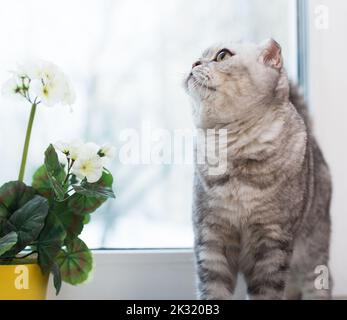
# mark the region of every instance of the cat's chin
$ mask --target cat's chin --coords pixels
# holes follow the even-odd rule
[[[203,80],[196,76],[191,72],[188,77],[186,81],[187,87],[189,92],[194,91],[198,91],[199,93],[203,93],[207,91],[205,90],[212,91],[216,91],[216,89],[215,87],[208,84],[206,80]]]

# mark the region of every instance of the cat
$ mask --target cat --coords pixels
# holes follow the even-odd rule
[[[238,273],[242,273],[246,282],[249,299],[330,299],[332,282],[328,269],[330,233],[330,219],[329,210],[332,190],[329,169],[313,135],[307,109],[298,88],[290,83],[284,65],[280,46],[275,40],[271,39],[260,44],[244,43],[228,43],[208,48],[194,65],[185,81],[185,88],[192,100],[194,125],[204,132],[214,130],[217,140],[219,130],[226,132],[226,170],[217,174],[209,174],[209,163],[195,163],[193,203],[193,219],[198,295],[199,299],[232,299]],[[199,148],[205,148],[206,140],[202,139],[195,144],[195,155]]]

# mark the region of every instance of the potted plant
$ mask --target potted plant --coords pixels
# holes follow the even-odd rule
[[[100,147],[93,143],[83,143],[79,141],[68,143],[59,142],[48,146],[44,154],[44,164],[34,173],[30,187],[23,182],[32,129],[36,111],[40,106],[71,105],[74,101],[74,92],[62,71],[54,64],[42,61],[20,66],[9,81],[5,85],[3,91],[21,98],[31,105],[31,110],[26,135],[18,180],[5,183],[0,188],[0,299],[45,299],[48,277],[52,273],[56,294],[60,290],[62,281],[75,285],[83,282],[88,278],[93,266],[92,254],[88,247],[79,237],[85,224],[89,222],[90,215],[108,199],[115,197],[112,189],[113,181],[112,174],[105,168],[106,160],[114,156],[114,148],[109,145]]]

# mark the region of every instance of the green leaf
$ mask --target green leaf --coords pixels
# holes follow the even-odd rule
[[[92,253],[81,239],[77,238],[66,245],[66,250],[61,250],[57,260],[59,264],[62,277],[62,280],[73,285],[76,285],[84,282],[88,277],[92,269],[93,265]]]
[[[45,155],[45,167],[47,171],[48,174],[51,175],[56,178],[58,182],[62,183],[64,181],[65,177],[65,173],[62,165],[60,164],[57,153],[56,153],[55,149],[51,143],[47,149],[46,148]],[[63,171],[64,175],[61,175]]]
[[[83,216],[83,224],[85,225],[89,223],[91,219],[91,218],[90,214],[87,214]]]
[[[47,217],[44,228],[40,234],[36,248],[38,252],[38,261],[41,268],[44,274],[48,274],[52,270],[55,260],[61,249],[63,245],[66,234],[64,228],[59,220],[54,213],[50,212]]]
[[[84,226],[83,221],[84,221],[84,217],[85,216],[76,214],[72,211],[67,208],[67,201],[62,202],[58,202],[54,201],[52,208],[52,211],[59,220],[64,228],[66,233],[66,237],[70,239],[76,238],[82,231]]]
[[[55,177],[51,177],[50,175],[50,181],[52,185],[52,187],[56,196],[58,201],[63,201],[65,196],[65,190],[62,186],[56,179]]]
[[[107,199],[105,196],[88,196],[84,194],[78,193],[73,194],[68,200],[68,208],[76,214],[89,214],[93,212],[103,204]],[[107,172],[103,172],[101,179],[95,184],[99,187],[97,188],[111,189],[113,182],[113,178],[111,174]]]
[[[45,219],[48,213],[49,208],[47,199],[37,195],[33,199],[29,201],[20,208],[13,213],[5,224],[3,228],[5,232],[15,231],[18,235],[18,239],[17,244],[5,255],[14,255],[21,251],[28,245],[32,242],[37,239],[44,225]]]
[[[103,204],[106,200],[106,198],[88,197],[85,196],[77,193],[73,194],[68,200],[68,208],[73,212],[76,214],[81,215],[89,214],[93,212]]]
[[[115,195],[111,187],[102,187],[96,184],[97,183],[92,184],[85,182],[87,183],[84,183],[79,186],[73,186],[73,189],[78,193],[84,195],[88,197],[98,197],[111,198],[115,198]]]
[[[16,232],[11,232],[4,236],[5,237],[0,238],[0,256],[10,250],[17,242],[18,237]]]
[[[75,238],[80,235],[83,229],[84,225],[83,220],[84,222],[84,216],[82,215],[75,214],[68,210],[64,210],[59,217],[59,218],[61,222],[65,229],[66,234],[69,239]]]
[[[53,279],[54,286],[56,290],[56,295],[58,295],[60,291],[62,283],[62,281],[60,269],[58,264],[57,263],[53,263],[52,269]]]
[[[46,198],[51,198],[54,194],[50,180],[48,176],[47,171],[45,165],[43,165],[37,169],[33,176],[32,186],[37,192],[39,194],[45,197]]]
[[[35,193],[34,189],[25,185],[23,182],[17,181],[13,181],[5,184],[0,188],[0,223],[5,220],[14,212],[34,197]]]
[[[56,196],[59,201],[63,201],[65,194],[65,188],[63,187],[63,183],[66,176],[65,171],[63,167],[60,163],[58,157],[58,156],[52,144],[50,144],[50,145],[45,152],[45,166],[49,180]]]

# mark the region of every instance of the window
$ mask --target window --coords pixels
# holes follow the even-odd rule
[[[297,42],[295,1],[286,0],[261,0],[173,0],[169,1],[151,0],[146,1],[136,0],[58,0],[53,1],[37,0],[5,0],[0,2],[0,38],[2,42],[0,54],[0,81],[7,77],[6,71],[18,61],[32,57],[40,57],[54,62],[63,68],[75,85],[78,99],[71,114],[68,109],[40,108],[33,133],[26,180],[29,184],[33,171],[43,162],[43,152],[48,143],[81,137],[86,141],[111,142],[120,150],[125,144],[125,130],[135,130],[141,139],[139,152],[146,152],[143,141],[146,128],[154,135],[157,129],[169,130],[171,140],[176,129],[191,129],[192,123],[189,100],[182,88],[182,80],[192,63],[208,45],[227,39],[236,40],[261,41],[272,36],[282,44],[287,67],[292,78],[297,79]],[[191,225],[191,199],[192,163],[164,164],[124,163],[118,158],[111,168],[114,173],[117,199],[109,202],[93,215],[82,236],[89,246],[96,248],[154,248],[191,247],[193,240]],[[2,153],[0,172],[1,182],[16,178],[29,108],[0,99],[1,112],[0,145]],[[150,141],[151,147],[156,148],[167,141]]]

